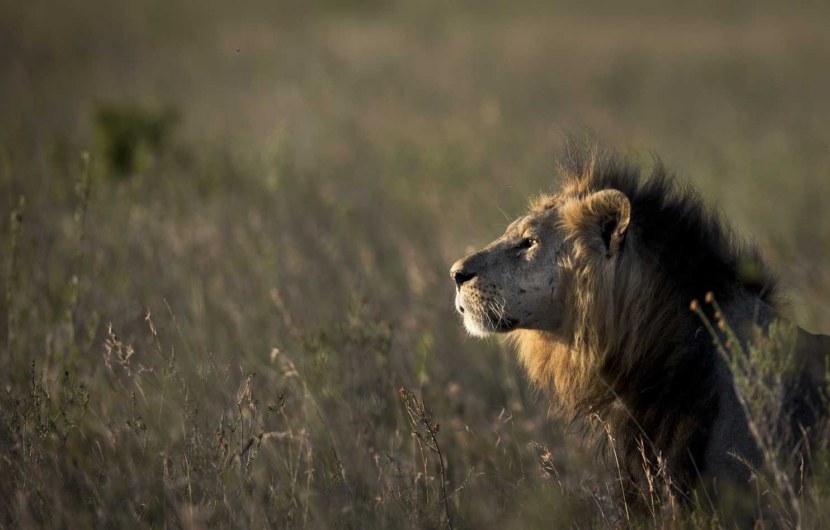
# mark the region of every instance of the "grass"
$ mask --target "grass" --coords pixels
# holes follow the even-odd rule
[[[605,527],[625,520],[624,509],[609,500],[620,485],[583,450],[580,438],[548,414],[548,405],[529,388],[506,345],[467,339],[453,312],[449,265],[468,250],[495,238],[531,195],[555,187],[554,162],[564,131],[584,128],[648,161],[652,150],[687,177],[745,233],[753,235],[789,289],[797,322],[811,331],[830,332],[830,250],[830,196],[828,39],[821,5],[785,13],[772,3],[671,7],[638,1],[625,13],[603,4],[521,2],[508,10],[494,3],[258,2],[242,8],[221,2],[129,3],[117,6],[94,0],[73,7],[46,2],[0,5],[0,184],[2,255],[0,435],[0,527],[444,527]],[[826,473],[818,469],[808,498],[827,499]],[[704,509],[674,524],[669,513],[660,524],[711,525]]]

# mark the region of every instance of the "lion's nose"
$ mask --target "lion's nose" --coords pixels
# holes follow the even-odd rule
[[[472,279],[476,274],[475,272],[471,272],[465,269],[462,263],[458,262],[451,269],[450,274],[454,281],[457,287],[461,287],[464,283]]]

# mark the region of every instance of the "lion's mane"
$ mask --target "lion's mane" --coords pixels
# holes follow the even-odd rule
[[[679,185],[658,160],[646,177],[634,163],[600,149],[571,149],[562,165],[563,184],[559,193],[532,201],[531,210],[559,207],[561,227],[573,249],[560,261],[560,285],[567,289],[565,333],[554,335],[539,331],[519,330],[510,334],[532,381],[553,395],[554,401],[569,417],[603,422],[613,436],[627,472],[636,478],[643,471],[643,448],[652,462],[658,455],[668,464],[672,479],[687,491],[706,465],[705,453],[722,394],[717,384],[717,353],[708,334],[702,331],[700,318],[688,309],[691,301],[712,292],[725,307],[738,298],[757,300],[776,310],[780,305],[774,278],[767,272],[755,248],[740,241],[715,213],[705,208],[701,199],[690,187]],[[614,263],[595,251],[596,214],[584,202],[589,195],[602,190],[619,190],[630,200],[630,219],[621,259]],[[599,444],[608,437],[597,436]]]

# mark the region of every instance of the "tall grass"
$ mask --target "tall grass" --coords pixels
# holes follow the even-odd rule
[[[554,161],[564,130],[584,126],[623,149],[659,152],[758,242],[789,285],[798,322],[815,331],[828,331],[830,218],[822,203],[830,194],[827,150],[828,40],[820,7],[784,15],[773,5],[676,9],[637,3],[649,16],[611,12],[611,5],[521,2],[509,10],[487,3],[255,3],[245,9],[219,2],[112,5],[94,0],[74,6],[43,2],[0,5],[0,190],[2,249],[0,456],[0,525],[7,527],[113,526],[354,527],[612,527],[627,521],[624,507],[611,500],[620,485],[582,446],[581,438],[548,414],[548,404],[530,389],[505,345],[468,339],[454,317],[448,267],[468,249],[492,239],[532,194],[555,187]],[[644,526],[711,524],[708,511],[672,516],[655,481],[652,516]],[[830,479],[820,467],[796,494],[808,497],[802,522],[817,521]],[[411,411],[430,412],[428,424],[412,423]],[[403,386],[419,408],[407,407],[398,394]]]

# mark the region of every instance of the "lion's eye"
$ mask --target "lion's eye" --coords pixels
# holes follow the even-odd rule
[[[523,238],[516,247],[520,250],[523,250],[528,249],[534,246],[538,243],[536,239],[530,238]]]

